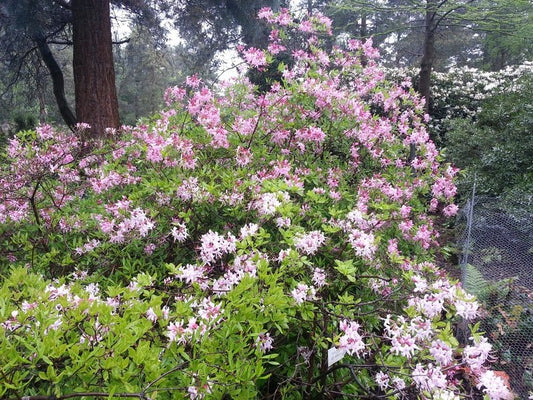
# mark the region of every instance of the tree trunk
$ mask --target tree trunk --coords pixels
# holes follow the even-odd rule
[[[49,71],[52,79],[53,89],[54,95],[62,118],[69,128],[73,129],[77,121],[75,116],[71,110],[65,97],[64,84],[64,79],[63,74],[48,45],[44,36],[40,31],[33,34],[33,39],[45,64]]]
[[[424,35],[423,53],[419,75],[418,91],[425,99],[425,104],[424,111],[429,114],[430,110],[431,86],[431,74],[435,56],[435,40],[436,18],[436,14],[438,6],[438,0],[426,0],[426,9]]]
[[[92,136],[104,136],[106,128],[117,128],[119,124],[118,104],[115,83],[114,63],[113,58],[109,0],[71,0],[71,6],[73,21],[73,67],[75,90],[77,121],[87,123],[91,126],[90,132]]]
[[[362,11],[361,14],[360,36],[361,39],[365,39],[366,38],[368,33],[367,28],[367,15],[365,11]]]

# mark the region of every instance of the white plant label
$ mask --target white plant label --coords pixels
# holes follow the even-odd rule
[[[342,359],[346,353],[346,350],[333,347],[328,350],[328,368],[332,366],[334,364]]]

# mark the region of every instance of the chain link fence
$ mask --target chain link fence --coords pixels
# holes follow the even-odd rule
[[[472,195],[458,215],[457,233],[460,250],[461,279],[464,289],[477,296],[484,309],[481,319],[481,330],[485,332],[492,342],[498,360],[493,368],[505,372],[509,377],[509,382],[517,398],[528,399],[533,390],[533,214],[531,204],[509,204],[497,198],[476,196],[474,187]]]

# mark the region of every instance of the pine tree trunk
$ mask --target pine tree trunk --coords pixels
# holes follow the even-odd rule
[[[90,134],[94,136],[104,136],[106,128],[117,128],[119,124],[118,104],[115,83],[114,63],[113,59],[109,0],[72,0],[71,5],[73,20],[73,68],[75,88],[76,114],[79,122],[88,123],[91,127]]]

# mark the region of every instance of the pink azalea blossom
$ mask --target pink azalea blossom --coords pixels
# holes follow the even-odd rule
[[[389,375],[381,371],[379,371],[375,376],[375,380],[378,385],[382,391],[386,391],[389,386],[389,383],[390,379]]]
[[[269,351],[273,349],[273,339],[267,331],[266,333],[262,333],[257,337],[256,342],[259,346],[260,351],[264,353]]]
[[[247,63],[251,66],[256,68],[263,67],[267,65],[266,55],[265,55],[264,51],[251,47],[243,51],[243,57]]]
[[[296,303],[296,304],[300,305],[301,304],[305,301],[312,300],[315,298],[316,291],[314,287],[310,286],[307,285],[303,283],[299,283],[296,288],[294,288],[291,292],[291,294]]]
[[[320,268],[316,267],[313,271],[313,275],[312,280],[316,287],[320,288],[326,285],[326,275],[324,270]]]
[[[466,346],[463,351],[463,360],[475,371],[480,371],[487,360],[492,349],[492,345],[488,343],[487,338],[481,337],[472,345]]]
[[[323,245],[326,239],[324,235],[321,231],[316,230],[306,233],[300,233],[296,235],[295,240],[295,247],[304,254],[311,255],[317,252],[319,247]]]
[[[419,389],[425,391],[433,392],[437,390],[446,388],[447,384],[446,378],[439,366],[433,366],[431,363],[427,365],[427,368],[422,365],[423,364],[418,363],[412,373],[412,377],[414,381]]]
[[[483,391],[491,400],[510,400],[514,398],[514,396],[509,389],[507,384],[501,377],[496,375],[494,372],[489,370],[484,372],[480,377],[477,387]]]
[[[452,362],[452,358],[453,354],[450,346],[441,340],[436,340],[432,342],[430,349],[430,353],[435,359],[439,365],[443,366],[447,366]]]
[[[359,332],[360,325],[356,322],[352,321],[344,320],[340,322],[340,328],[345,334],[339,338],[339,348],[345,350],[350,355],[356,354],[360,358],[366,347]]]

